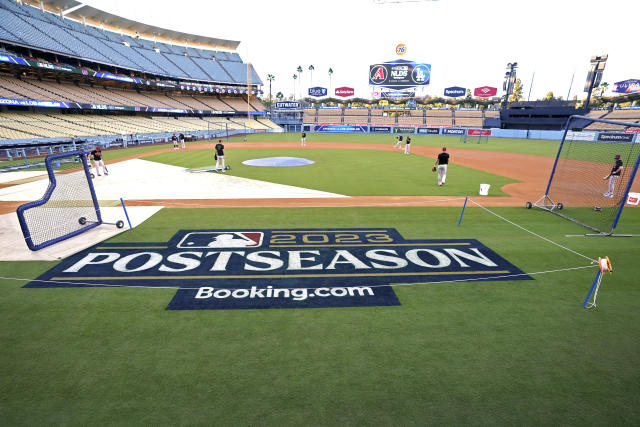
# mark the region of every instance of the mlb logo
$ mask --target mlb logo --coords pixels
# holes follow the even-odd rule
[[[258,247],[262,245],[264,233],[258,232],[218,231],[220,232],[191,232],[186,234],[178,244],[177,247],[183,249],[203,249],[216,248],[220,249],[233,248],[241,248]]]

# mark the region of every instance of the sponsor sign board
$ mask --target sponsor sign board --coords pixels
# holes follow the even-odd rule
[[[568,140],[581,141],[594,141],[596,138],[596,132],[592,131],[568,131],[566,135],[566,139]]]
[[[367,132],[367,126],[363,125],[317,125],[313,127],[315,132],[341,132],[348,133],[359,132],[357,133],[363,132]]]
[[[420,63],[403,60],[395,60],[393,61],[371,65],[369,73],[369,85],[400,89],[426,85],[430,83],[431,64]]]
[[[497,92],[497,88],[494,87],[484,86],[482,87],[475,88],[473,94],[477,97],[491,97],[496,96]]]
[[[388,126],[370,126],[369,128],[369,132],[374,133],[391,133],[392,127]]]
[[[493,133],[491,129],[468,129],[467,131],[467,135],[472,136],[489,136]]]
[[[440,128],[417,128],[417,133],[420,134],[439,134],[440,132]]]
[[[415,96],[415,91],[384,91],[381,93],[383,98],[411,98]]]
[[[419,283],[463,280],[467,281],[532,280],[529,276],[495,252],[475,239],[450,239],[406,240],[395,228],[320,229],[286,229],[180,230],[166,243],[101,243],[67,258],[24,287],[29,288],[137,286],[178,288],[167,310],[191,310],[350,307],[365,306],[395,306],[401,305],[391,285],[395,283]]]
[[[276,102],[276,108],[281,109],[300,109],[300,102],[294,101],[279,101],[281,102]]]
[[[598,134],[597,140],[607,142],[619,142],[628,143],[633,141],[634,135],[631,133],[606,132],[602,132]]]
[[[453,87],[449,87],[444,89],[444,95],[450,97],[456,97],[465,96],[466,92],[466,88],[454,86]]]
[[[442,134],[445,135],[464,135],[465,131],[465,129],[461,128],[442,128]]]
[[[411,133],[411,134],[415,133],[415,127],[411,127],[397,126],[398,127],[394,127],[394,133]]]
[[[347,87],[341,87],[335,89],[335,94],[336,96],[345,97],[353,96],[355,92],[353,88]]]
[[[313,87],[308,89],[308,93],[310,96],[319,97],[326,96],[327,94],[327,89],[323,87]]]
[[[634,205],[639,205],[640,201],[640,193],[634,192],[629,192],[628,195],[627,200],[627,204]]]
[[[640,92],[640,80],[636,79],[630,79],[614,83],[614,87],[613,92],[620,93],[631,93]]]

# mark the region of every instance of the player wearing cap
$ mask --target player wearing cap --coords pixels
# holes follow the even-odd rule
[[[411,138],[410,136],[407,136],[404,149],[404,154],[410,154],[410,150]]]
[[[398,134],[397,141],[392,148],[395,148],[402,149],[403,136]]]
[[[301,146],[304,147],[306,146],[306,132],[302,131],[301,136]]]
[[[219,139],[217,144],[215,146],[215,155],[216,164],[215,169],[217,170],[221,170],[224,174],[225,170],[225,162],[224,145],[223,145],[221,140]],[[222,169],[219,168],[220,162],[222,163]]]
[[[609,180],[608,185],[608,191],[605,193],[603,193],[603,196],[609,198],[613,198],[614,196],[615,185],[621,174],[623,170],[623,163],[620,155],[615,155],[614,160],[615,158],[615,163],[611,171],[607,176],[603,177],[604,180]]]
[[[447,168],[449,161],[450,156],[446,151],[446,147],[442,147],[442,152],[438,156],[434,165],[433,170],[435,172],[437,167],[438,185],[440,186],[444,186],[446,178]]]
[[[90,155],[90,159],[94,162],[96,170],[97,175],[101,177],[100,168],[99,168],[101,165],[105,175],[109,175],[106,167],[102,158],[102,154],[101,150],[99,146],[96,146],[94,150],[91,151]]]

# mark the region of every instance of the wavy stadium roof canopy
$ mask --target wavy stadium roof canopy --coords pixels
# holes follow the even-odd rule
[[[138,22],[104,11],[76,0],[23,0],[23,3],[29,4],[63,16],[67,18],[97,26],[102,26],[106,29],[118,32],[122,31],[131,35],[137,34],[141,37],[161,41],[206,48],[236,50],[240,42],[185,33]]]

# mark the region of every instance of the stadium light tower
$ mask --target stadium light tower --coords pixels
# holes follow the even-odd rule
[[[514,85],[516,80],[516,70],[518,65],[517,62],[507,63],[507,70],[508,70],[505,74],[503,85],[503,90],[505,93],[505,97],[502,103],[502,108],[506,108],[508,101],[509,97],[513,92]]]
[[[604,54],[599,56],[592,56],[590,61],[591,65],[587,77],[587,79],[585,83],[584,92],[588,92],[584,107],[585,109],[589,109],[590,100],[593,88],[599,86],[601,82],[603,72],[605,68],[608,55]]]

